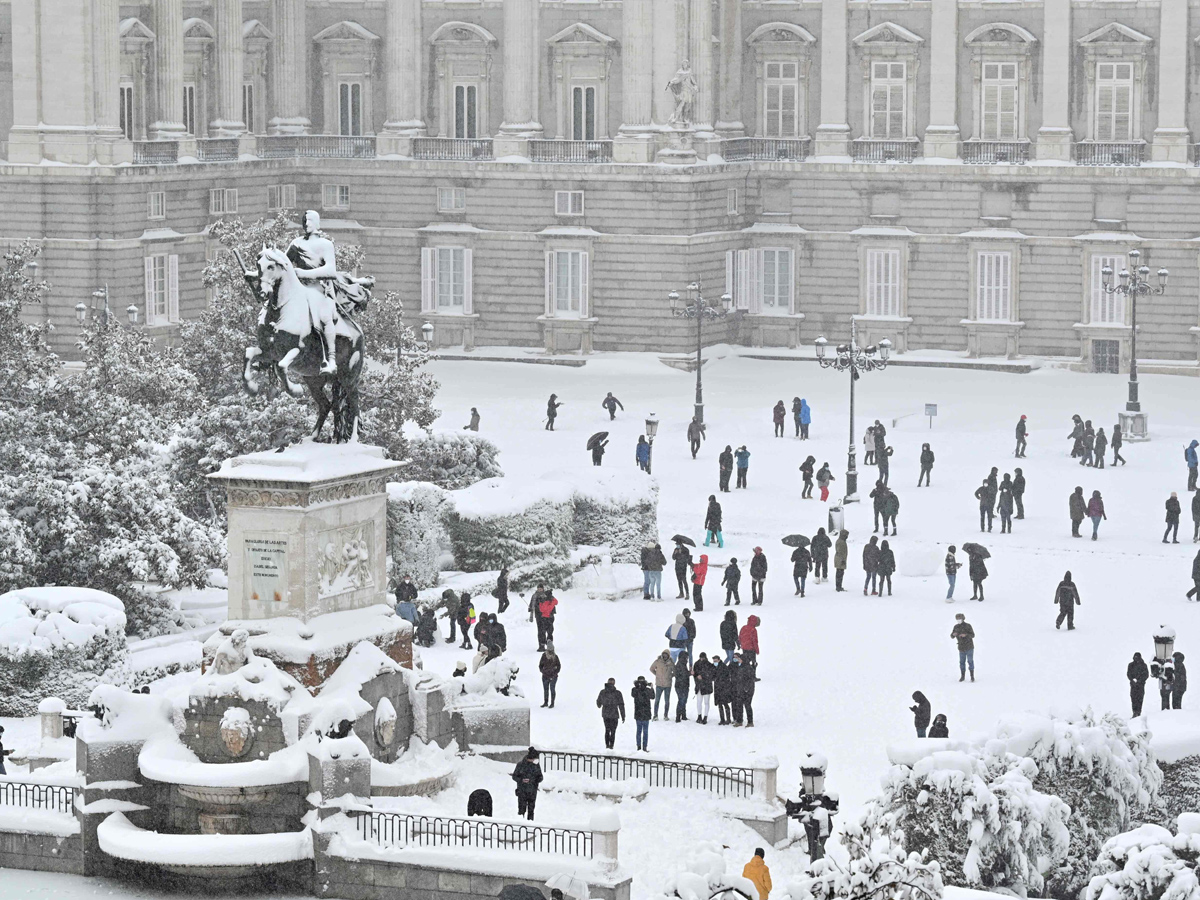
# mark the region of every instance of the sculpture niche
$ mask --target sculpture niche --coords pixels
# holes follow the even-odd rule
[[[296,238],[285,252],[263,245],[255,270],[248,268],[240,253],[235,251],[245,279],[263,307],[257,321],[257,345],[246,348],[243,380],[247,391],[256,396],[264,386],[263,379],[274,379],[293,396],[303,396],[300,380],[319,407],[314,439],[319,439],[328,414],[333,413],[333,441],[344,444],[353,438],[359,413],[359,385],[364,363],[364,336],[354,317],[370,302],[374,278],[357,278],[337,271],[333,241],[321,232],[319,215],[311,210],[305,213],[303,234]]]

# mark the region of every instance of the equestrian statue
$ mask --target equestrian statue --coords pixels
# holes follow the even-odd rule
[[[333,241],[321,231],[319,214],[311,209],[305,213],[303,231],[285,251],[263,245],[255,270],[248,267],[239,252],[235,250],[244,278],[263,307],[257,319],[257,346],[246,347],[243,377],[246,390],[254,396],[261,392],[265,380],[275,379],[291,396],[302,396],[305,386],[319,408],[314,439],[319,439],[328,414],[333,412],[333,440],[339,444],[354,439],[359,411],[359,384],[364,364],[364,337],[355,319],[371,299],[372,277],[357,278],[337,270]]]

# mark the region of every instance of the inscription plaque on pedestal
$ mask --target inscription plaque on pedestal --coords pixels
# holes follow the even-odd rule
[[[247,578],[246,595],[252,603],[260,604],[285,603],[288,598],[287,576],[288,566],[288,542],[285,536],[273,537],[247,537],[243,539],[245,558],[245,571]]]

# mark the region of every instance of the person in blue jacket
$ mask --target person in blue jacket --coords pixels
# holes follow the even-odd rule
[[[650,447],[644,436],[639,436],[636,448],[635,457],[638,467],[643,471],[649,471],[650,451]]]
[[[800,401],[799,426],[800,424],[800,439],[805,440],[809,439],[809,427],[811,423],[811,410],[806,400],[802,398]]]
[[[744,489],[747,488],[747,479],[749,460],[751,455],[744,444],[734,454],[737,471],[737,476],[736,487]]]
[[[1200,457],[1196,448],[1200,445],[1200,441],[1193,439],[1190,444],[1185,450],[1185,459],[1188,469],[1188,491],[1197,491],[1198,469],[1200,465]]]

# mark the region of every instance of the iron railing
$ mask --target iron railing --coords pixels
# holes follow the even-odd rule
[[[1023,164],[1029,161],[1031,144],[1027,141],[999,141],[980,140],[962,142],[962,157],[964,162],[970,164],[996,164],[1000,163]]]
[[[134,164],[147,165],[174,164],[178,162],[179,142],[171,140],[164,140],[160,141],[133,141],[134,159]]]
[[[465,819],[415,815],[373,810],[352,810],[348,812],[356,819],[356,830],[360,837],[379,846],[426,847],[454,847],[532,852],[591,859],[593,855],[593,837],[590,831],[578,829],[505,822],[482,818]]]
[[[33,782],[0,781],[0,806],[18,807],[71,814],[78,791],[76,787],[65,785],[46,784]]]
[[[493,143],[491,138],[475,139],[424,137],[413,139],[413,155],[415,159],[432,160],[458,160],[467,161],[490,160],[494,158]]]
[[[851,156],[854,161],[873,163],[912,163],[917,157],[920,144],[914,140],[881,140],[864,138],[854,140],[851,145]]]
[[[197,140],[197,158],[203,162],[237,161],[239,157],[239,138],[211,138]]]
[[[529,140],[530,159],[534,162],[565,163],[602,163],[611,162],[613,158],[613,142],[609,140]]]
[[[272,135],[257,137],[257,151],[260,158],[374,158],[376,154],[376,138],[371,136],[317,135]]]
[[[583,773],[599,779],[620,781],[643,777],[651,787],[661,787],[710,791],[721,796],[750,797],[753,792],[753,772],[749,767],[715,766],[691,763],[581,753],[569,751],[541,750],[540,763],[544,772]]]
[[[811,140],[807,138],[793,139],[744,137],[723,140],[721,153],[726,162],[757,161],[798,161],[806,159],[811,153]]]
[[[1144,160],[1145,142],[1109,142],[1089,141],[1076,143],[1074,156],[1077,165],[1090,166],[1140,166]]]

